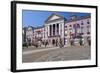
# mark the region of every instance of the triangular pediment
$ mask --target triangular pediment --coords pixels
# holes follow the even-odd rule
[[[53,20],[57,19],[62,18],[56,15],[54,15],[49,19],[50,21]]]
[[[57,14],[53,14],[47,18],[46,22],[58,19],[65,18]]]

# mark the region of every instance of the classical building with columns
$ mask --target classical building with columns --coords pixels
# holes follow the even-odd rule
[[[70,18],[66,20],[65,17],[62,16],[54,13],[55,14],[53,14],[47,18],[47,20],[45,22],[45,28],[44,26],[45,30],[44,33],[45,31],[45,40],[48,40],[49,44],[53,44],[54,46],[58,41],[59,43],[59,39],[61,39],[64,46],[65,45],[70,45],[70,41],[73,39],[75,43],[79,43],[80,38],[82,39],[83,43],[86,43],[89,38],[90,40],[91,36],[90,37],[91,29],[91,17],[89,16],[84,16],[78,17],[75,15],[71,16]]]
[[[79,43],[80,38],[82,39],[84,43],[87,43],[87,40],[91,38],[91,33],[90,35],[91,31],[91,16],[84,16],[78,17],[75,15],[74,15],[67,19],[64,17],[55,13],[54,13],[50,15],[45,21],[43,26],[39,27],[35,28],[37,27],[34,27],[30,26],[25,28],[26,34],[25,32],[26,37],[24,38],[27,38],[31,40],[32,43],[32,40],[37,39],[42,41],[46,41],[50,44],[49,45],[57,46],[60,40],[61,40],[63,45],[70,45],[70,41],[73,39],[76,44]]]
[[[51,14],[53,15],[49,16],[45,22],[45,28],[44,26],[45,30],[45,39],[48,40],[49,44],[51,44],[55,45],[59,40],[60,37],[63,41],[63,45],[64,43],[64,38],[65,30],[64,32],[65,18],[64,17],[57,14]]]

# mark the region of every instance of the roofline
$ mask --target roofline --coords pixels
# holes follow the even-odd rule
[[[64,18],[64,17],[56,13],[52,13],[45,21],[45,24],[49,19],[49,18],[53,16],[54,15],[56,15],[62,18]]]
[[[65,21],[65,23],[67,23],[75,21],[81,20],[89,18],[91,18],[91,16],[83,16],[85,17],[81,17],[77,19]]]
[[[34,27],[34,29],[37,29],[44,28],[44,24],[43,26]]]
[[[44,23],[46,24],[57,21],[62,20],[66,20],[64,18],[60,18],[58,19],[47,22]]]

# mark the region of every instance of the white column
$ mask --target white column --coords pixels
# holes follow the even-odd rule
[[[44,38],[44,33],[45,35],[44,30],[45,26],[42,30],[43,30],[43,40]]]
[[[52,31],[51,29],[52,35],[53,37],[53,25],[51,25]]]
[[[45,39],[47,39],[47,26],[45,26]]]
[[[59,22],[59,35],[61,35],[61,24]]]
[[[62,21],[61,25],[62,23],[62,33],[61,31],[62,35],[62,38],[64,38],[64,23]]]
[[[57,35],[57,24],[55,24],[55,35]]]

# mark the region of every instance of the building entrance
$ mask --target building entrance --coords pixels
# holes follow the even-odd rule
[[[53,38],[52,43],[54,46],[55,44],[55,40]]]

